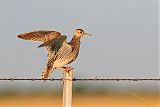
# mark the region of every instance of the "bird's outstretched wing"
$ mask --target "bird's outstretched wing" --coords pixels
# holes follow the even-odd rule
[[[18,35],[18,39],[19,38],[26,40],[35,41],[45,42],[52,39],[57,38],[61,36],[61,33],[56,31],[36,31],[32,32],[25,33]]]
[[[56,31],[35,31],[31,32],[25,33],[18,35],[18,39],[19,38],[26,40],[33,41],[39,41],[44,43],[38,47],[45,47],[47,51],[48,55],[48,57],[52,55],[51,54],[53,53],[53,50],[55,50],[61,47],[58,45],[57,44],[58,40],[59,42],[59,37],[60,39],[64,37],[60,35],[62,34],[61,33]],[[52,41],[56,41],[52,43],[51,43]]]

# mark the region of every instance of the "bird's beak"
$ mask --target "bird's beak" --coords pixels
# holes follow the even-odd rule
[[[92,34],[84,33],[84,36],[94,36]]]

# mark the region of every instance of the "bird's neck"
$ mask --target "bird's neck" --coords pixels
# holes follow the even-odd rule
[[[80,38],[82,37],[78,37],[74,35],[73,34],[72,40],[68,43],[71,45],[75,48],[79,48],[80,44]]]
[[[80,44],[80,41],[81,37],[76,37],[78,36],[73,35],[72,40],[68,43],[73,46]]]

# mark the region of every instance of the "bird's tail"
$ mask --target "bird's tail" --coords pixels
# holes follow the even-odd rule
[[[46,79],[50,76],[54,69],[55,68],[46,68],[42,71],[41,75],[41,79]]]

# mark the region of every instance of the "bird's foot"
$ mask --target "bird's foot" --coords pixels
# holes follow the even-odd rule
[[[61,71],[63,71],[63,73],[66,72],[70,75],[70,73],[68,72],[73,71],[71,70],[75,68],[73,68],[68,66],[66,67],[55,68]]]
[[[60,68],[55,68],[62,71],[69,71],[75,68],[67,67],[62,67]]]
[[[69,76],[73,75],[71,73],[73,68],[69,67],[65,67],[64,72],[67,72]]]
[[[69,67],[65,67],[64,70],[64,71],[68,72],[74,68]]]

